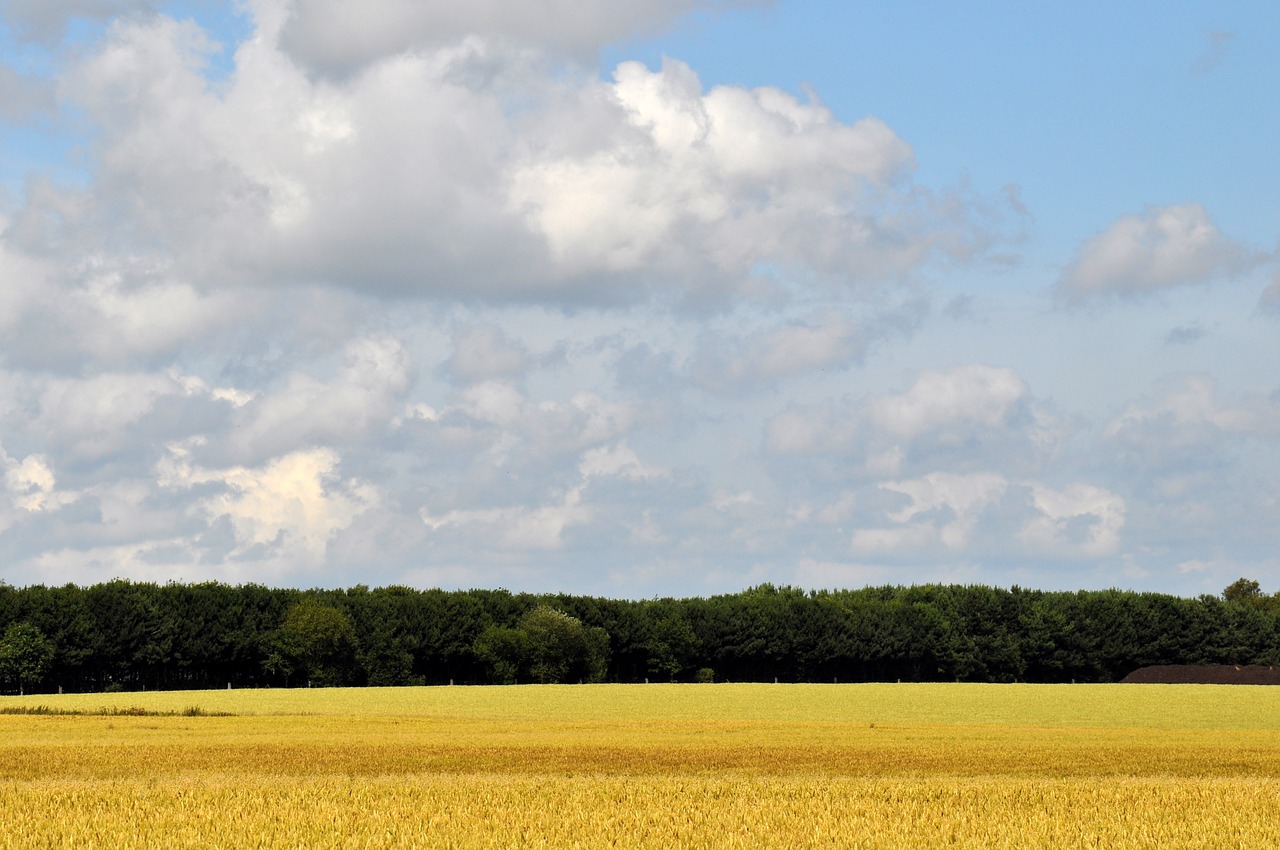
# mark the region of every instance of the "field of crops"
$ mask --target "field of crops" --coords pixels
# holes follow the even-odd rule
[[[882,847],[1167,847],[1244,848],[1280,846],[1280,688],[1213,686],[902,685],[687,685],[233,691],[0,698],[0,848],[263,847]]]

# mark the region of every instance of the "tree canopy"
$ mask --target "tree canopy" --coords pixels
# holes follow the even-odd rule
[[[0,679],[16,685],[20,695],[29,684],[41,682],[55,655],[55,647],[37,627],[25,622],[13,622],[7,626],[0,641]]]
[[[122,580],[85,587],[0,587],[0,692],[284,686],[677,681],[851,681],[1115,682],[1137,668],[1157,664],[1280,664],[1280,596],[1264,593],[1258,583],[1244,578],[1217,595],[1191,598],[1116,590],[1056,592],[968,585],[883,586],[818,592],[764,584],[738,593],[699,598],[632,601],[568,595],[515,594],[502,590],[450,591],[399,587],[304,590],[213,583],[160,585]]]

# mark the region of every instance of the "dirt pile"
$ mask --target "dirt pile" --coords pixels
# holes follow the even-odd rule
[[[1161,665],[1141,668],[1131,673],[1123,679],[1122,683],[1194,684],[1280,685],[1280,667],[1253,665],[1240,666],[1226,665]]]

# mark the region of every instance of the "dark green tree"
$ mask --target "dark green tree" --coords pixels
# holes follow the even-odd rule
[[[579,681],[597,682],[604,679],[608,653],[608,638],[603,629],[586,627],[577,619],[547,606],[538,606],[522,617],[519,627],[529,638],[529,674],[534,681],[545,684]]]
[[[0,640],[0,678],[16,684],[19,694],[24,694],[27,686],[40,684],[55,656],[54,646],[39,629],[27,622],[15,622],[9,624]]]
[[[529,667],[530,647],[528,636],[522,629],[492,626],[486,627],[474,643],[474,653],[488,667],[492,681],[499,684],[516,684]]]
[[[488,666],[494,681],[510,684],[520,681],[531,681],[543,684],[603,681],[607,671],[609,637],[602,628],[584,626],[580,620],[546,605],[538,605],[523,615],[515,628],[492,626],[485,629],[474,643],[474,651]]]
[[[290,684],[305,680],[309,686],[330,687],[350,684],[355,671],[357,650],[354,630],[347,614],[339,608],[324,604],[308,595],[288,609],[279,628],[268,636],[264,666],[268,671],[281,676]]]
[[[700,647],[700,641],[687,620],[673,603],[663,603],[652,603],[655,618],[649,623],[648,638],[643,645],[649,654],[648,671],[657,678],[675,682],[689,672]]]

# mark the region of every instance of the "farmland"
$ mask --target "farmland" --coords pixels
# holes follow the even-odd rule
[[[58,713],[0,715],[0,847],[419,847],[597,846],[650,847],[1265,847],[1280,843],[1280,690],[1256,687],[1055,685],[754,685],[550,686],[174,692],[0,698],[0,711],[39,710]]]

